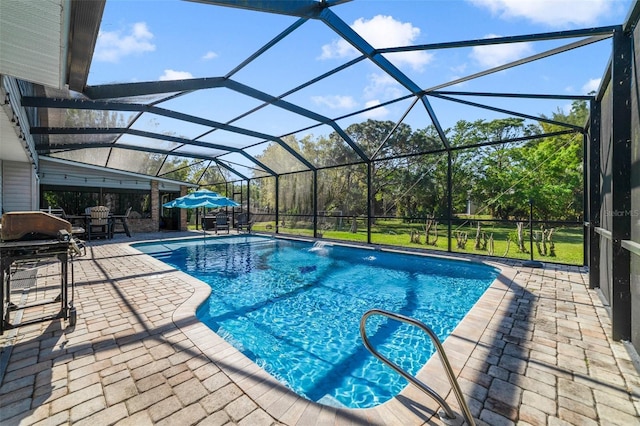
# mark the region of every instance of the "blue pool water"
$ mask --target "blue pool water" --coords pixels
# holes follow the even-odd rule
[[[310,243],[249,235],[209,239],[167,241],[134,245],[140,250],[209,284],[212,288],[211,296],[197,311],[199,319],[279,380],[301,395],[313,401],[356,408],[372,407],[392,398],[407,385],[406,380],[369,354],[362,343],[359,331],[359,320],[367,310],[378,308],[416,318],[431,327],[442,341],[446,338],[499,273],[495,268],[475,263],[338,246],[315,246]],[[367,334],[375,348],[415,375],[435,351],[426,334],[413,326],[374,316],[367,321]]]

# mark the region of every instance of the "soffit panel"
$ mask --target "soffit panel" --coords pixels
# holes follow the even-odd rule
[[[0,74],[7,74],[27,81],[59,88],[63,86],[66,60],[63,56],[66,48],[66,25],[65,14],[70,3],[62,0],[44,1],[11,1],[0,1]]]

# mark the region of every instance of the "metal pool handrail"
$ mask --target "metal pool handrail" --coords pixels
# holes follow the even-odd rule
[[[463,395],[441,343],[437,336],[427,325],[420,321],[406,316],[379,309],[373,309],[366,312],[362,317],[360,321],[360,333],[365,347],[376,357],[386,364],[437,402],[443,409],[447,418],[441,418],[444,422],[453,420],[457,417],[443,398],[431,388],[393,362],[373,348],[366,334],[365,326],[367,318],[376,314],[380,315],[403,322],[411,324],[420,328],[429,336],[435,346],[440,359],[446,372],[453,391],[462,410],[465,421],[471,426],[475,426],[475,422]]]

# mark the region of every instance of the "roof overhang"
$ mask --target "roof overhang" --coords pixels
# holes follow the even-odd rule
[[[308,18],[316,17],[322,9],[350,1],[352,0],[289,0],[285,1],[279,0],[188,0],[190,1],[214,5],[231,7],[263,12],[280,14]]]
[[[87,80],[89,69],[106,0],[83,1],[79,0],[52,0],[48,1],[0,1],[0,74],[12,76],[30,82],[60,89],[65,87],[77,91],[83,90]]]

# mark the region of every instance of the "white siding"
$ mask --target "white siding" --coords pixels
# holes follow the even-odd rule
[[[67,28],[71,2],[62,0],[36,1],[2,1],[0,3],[0,73],[9,75],[18,76],[22,79],[57,88],[62,88],[66,69],[66,48]]]
[[[44,185],[92,187],[147,190],[151,190],[151,178],[141,175],[137,175],[132,173],[122,172],[95,167],[78,165],[59,162],[41,156],[39,164],[39,169],[40,183]],[[158,186],[161,191],[180,191],[180,184],[160,179]]]
[[[45,185],[70,186],[137,189],[150,190],[150,180],[139,178],[137,179],[129,176],[125,176],[100,170],[96,170],[45,161],[41,161],[40,168],[41,183]]]
[[[4,161],[2,165],[2,206],[5,212],[16,211],[25,211],[36,210],[38,207],[38,186],[33,167],[30,163]]]
[[[0,162],[0,212],[4,211],[3,207],[2,198],[3,200],[3,195],[2,176],[2,170],[3,168],[2,163],[3,163],[1,159]]]

